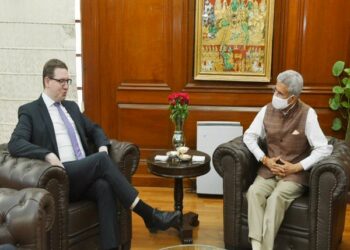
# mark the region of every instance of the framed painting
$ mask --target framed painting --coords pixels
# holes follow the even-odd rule
[[[251,81],[266,82],[270,81],[271,75],[272,42],[273,30],[274,0],[196,0],[195,47],[194,79],[199,80],[232,81]]]

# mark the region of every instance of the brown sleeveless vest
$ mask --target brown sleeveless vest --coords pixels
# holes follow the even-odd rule
[[[292,163],[297,163],[307,157],[312,152],[305,133],[305,127],[307,115],[310,107],[299,100],[292,109],[285,115],[280,111],[273,108],[271,103],[267,105],[265,116],[263,122],[265,128],[267,145],[268,149],[267,153],[268,157],[274,157],[281,156],[282,159]],[[309,175],[309,171],[302,171],[295,174],[288,175],[282,179],[292,181],[305,185],[308,185]],[[274,175],[266,166],[262,165],[257,173],[264,178],[272,178]]]

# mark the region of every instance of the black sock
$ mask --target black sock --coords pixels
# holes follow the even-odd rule
[[[152,218],[153,211],[154,209],[150,206],[144,202],[140,199],[134,208],[133,211],[142,217],[145,222],[151,222]]]

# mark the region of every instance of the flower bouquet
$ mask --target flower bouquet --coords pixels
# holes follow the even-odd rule
[[[170,118],[173,122],[175,126],[175,130],[172,141],[174,147],[176,148],[180,146],[184,146],[185,144],[185,140],[183,131],[183,127],[185,119],[188,117],[188,113],[189,97],[188,93],[180,92],[174,92],[169,95],[168,98],[170,114]]]

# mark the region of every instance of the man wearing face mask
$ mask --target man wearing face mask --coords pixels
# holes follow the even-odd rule
[[[249,238],[252,244],[253,250],[272,250],[274,245],[274,239],[283,220],[285,211],[294,200],[303,194],[308,183],[310,166],[331,154],[333,147],[328,142],[319,125],[315,110],[302,102],[299,98],[303,85],[303,78],[297,71],[287,70],[278,75],[272,102],[263,107],[259,112],[250,126],[244,134],[243,140],[247,147],[262,164],[258,171],[258,174],[254,182],[249,188],[247,193]],[[265,139],[267,144],[267,154],[258,145],[258,139]]]

